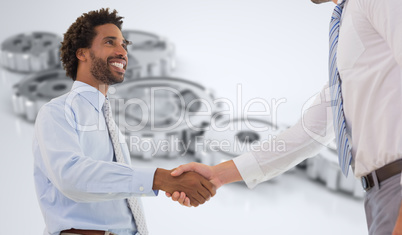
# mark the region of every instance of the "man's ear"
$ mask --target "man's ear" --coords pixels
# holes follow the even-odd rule
[[[81,61],[85,61],[87,60],[88,52],[85,48],[79,48],[76,52],[76,57],[79,58],[77,59]]]

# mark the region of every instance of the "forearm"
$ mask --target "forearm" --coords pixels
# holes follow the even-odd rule
[[[230,160],[219,164],[212,167],[214,172],[215,172],[215,177],[212,177],[218,180],[217,181],[217,186],[218,188],[223,185],[234,182],[240,181],[243,179],[242,178],[236,166],[233,161],[234,160]]]
[[[246,153],[234,159],[234,163],[239,171],[242,178],[251,189],[259,183],[275,177],[290,169],[307,158],[315,156],[324,146],[334,139],[333,125],[330,102],[326,100],[328,89],[328,84],[322,90],[315,98],[314,102],[302,115],[302,117],[297,124],[279,134],[276,138],[274,143],[270,142],[264,144],[254,151]]]
[[[158,168],[157,168],[155,172],[152,189],[155,190],[161,190],[166,191],[166,183],[170,181],[171,176],[170,175],[170,171],[164,169]],[[165,188],[165,190],[163,190],[164,188]],[[165,187],[164,186],[165,184]]]
[[[57,189],[67,197],[78,202],[94,202],[121,199],[133,196],[153,196],[158,195],[152,189],[152,183],[155,168],[144,168],[134,169],[129,166],[113,162],[105,162],[88,159],[82,159],[71,165],[66,165],[58,171],[61,174],[51,174],[50,179]],[[59,169],[57,166],[55,169]]]
[[[113,156],[113,152],[108,148],[99,148],[94,143],[92,151],[85,151],[83,147],[92,146],[92,142],[88,141],[83,143],[75,127],[70,125],[75,122],[73,115],[65,115],[64,110],[64,106],[53,104],[48,104],[41,109],[36,121],[33,148],[35,167],[36,171],[40,173],[47,181],[65,196],[77,202],[91,202],[118,199],[136,195],[156,195],[152,190],[152,184],[155,168],[142,168],[134,169],[128,164],[123,164],[112,162]],[[95,142],[103,139],[99,138],[92,141]],[[99,131],[99,136],[103,133]]]

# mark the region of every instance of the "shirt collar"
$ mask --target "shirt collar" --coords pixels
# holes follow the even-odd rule
[[[105,100],[105,96],[98,90],[94,87],[82,82],[78,81],[74,81],[71,91],[75,92],[86,99],[98,112],[103,109],[102,108]]]

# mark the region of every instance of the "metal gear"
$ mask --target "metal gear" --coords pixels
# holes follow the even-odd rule
[[[186,153],[193,134],[202,131],[204,127],[209,125],[211,117],[217,110],[217,106],[213,102],[213,98],[207,89],[197,83],[182,79],[166,77],[148,77],[130,81],[114,86],[113,93],[109,88],[109,95],[114,112],[116,116],[115,120],[123,134],[126,136],[132,156],[150,160],[154,157],[164,157],[173,158]],[[146,148],[152,145],[159,148],[150,149]]]
[[[264,146],[272,148],[282,148],[276,141],[276,136],[285,129],[283,126],[275,125],[261,118],[250,118],[246,119],[242,118],[236,118],[232,120],[228,119],[222,119],[218,120],[215,127],[210,126],[208,131],[206,131],[201,143],[197,142],[197,146],[200,146],[204,149],[196,149],[196,159],[202,163],[209,165],[215,165],[225,161],[230,160],[242,154],[254,150],[252,149],[265,143]]]
[[[30,75],[25,79],[13,86],[14,93],[12,97],[12,101],[14,112],[19,115],[23,116],[29,121],[34,121],[40,108],[46,103],[52,99],[70,91],[73,81],[65,75],[65,71],[61,69],[57,69],[53,70],[49,70],[36,73]]]
[[[58,67],[60,64],[59,54],[60,42],[63,40],[57,35],[52,33],[42,32],[33,32],[29,33],[22,33],[11,37],[2,42],[0,52],[0,63],[5,68],[17,72],[23,72],[27,73],[32,72],[36,72]]]
[[[166,39],[154,34],[147,32],[136,30],[123,30],[122,33],[126,39],[132,42],[132,44],[128,46],[128,53],[129,61],[125,76],[126,80],[131,80],[143,77],[156,76],[167,76],[171,75],[176,66],[175,55],[175,49],[174,44],[171,43]]]
[[[347,178],[342,174],[338,164],[337,149],[335,142],[331,142],[328,146],[321,151],[318,155],[312,158],[307,159],[307,174],[309,178],[314,180],[323,181],[327,188],[331,190],[344,192],[352,195],[357,198],[364,198],[364,192],[359,181],[354,177],[349,176]]]

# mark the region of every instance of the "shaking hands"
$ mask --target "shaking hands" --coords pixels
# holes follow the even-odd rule
[[[159,168],[155,171],[153,189],[166,191],[165,192],[170,195],[175,193],[173,192],[182,192],[186,196],[187,200],[188,206],[192,206],[196,207],[201,204],[205,203],[207,201],[216,194],[216,186],[210,181],[199,174],[195,172],[181,172],[176,176],[172,176],[171,173],[173,171]]]
[[[221,163],[215,166],[210,166],[199,163],[192,162],[188,164],[182,165],[175,169],[171,172],[171,176],[175,178],[183,176],[186,174],[195,172],[204,177],[209,183],[213,185],[214,192],[211,196],[215,195],[217,189],[223,185],[229,183],[242,180],[242,178],[233,161],[229,161]],[[182,205],[189,207],[194,206],[193,197],[192,195],[187,194],[187,192],[179,190],[174,190],[173,192],[169,191],[166,191],[166,196],[171,197],[173,201],[177,201]]]

